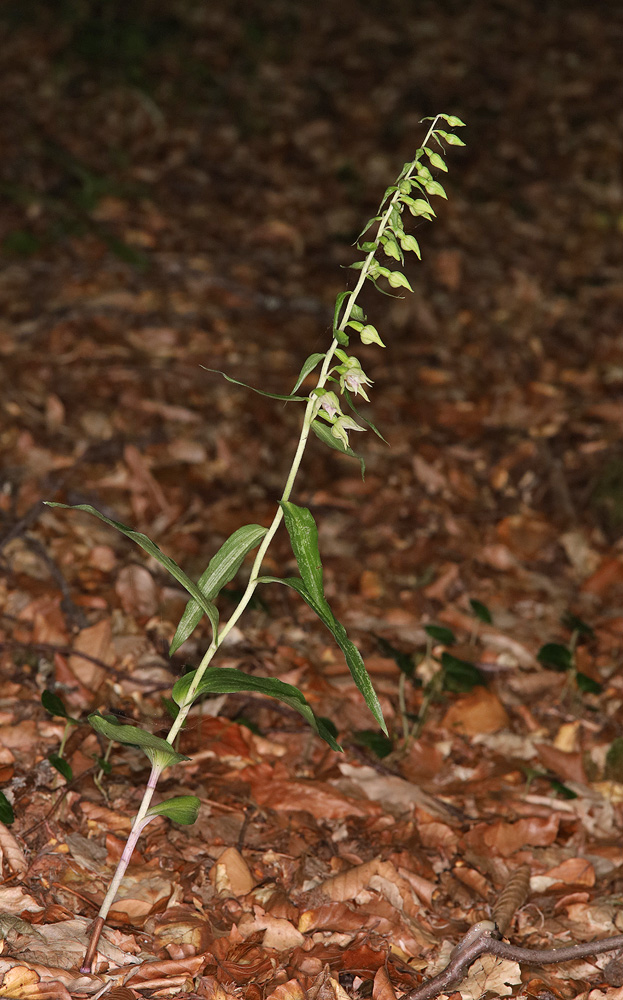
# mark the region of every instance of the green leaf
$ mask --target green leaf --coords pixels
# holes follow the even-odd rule
[[[258,545],[268,530],[260,525],[251,524],[237,529],[221,546],[198,581],[197,586],[206,603],[213,607],[212,602],[222,588],[234,578],[247,554]],[[169,655],[173,655],[192,633],[203,616],[204,606],[194,599],[188,602],[178,626],[170,647]]]
[[[357,408],[353,402],[351,394],[345,387],[343,393],[347,401],[349,406],[357,416],[363,422],[373,431],[375,435],[389,447],[389,443],[378,429],[373,422],[366,418]]]
[[[357,744],[371,750],[380,760],[386,757],[393,751],[393,741],[387,736],[374,730],[364,730],[353,733],[353,741]]]
[[[305,379],[324,358],[326,354],[314,353],[307,358],[302,367],[293,390],[294,394]]]
[[[295,402],[306,402],[308,397],[298,396],[293,393],[288,395],[272,393],[262,390],[236,379],[219,370],[211,369],[204,366],[200,366],[205,370],[210,372],[219,374],[231,383],[248,389],[256,393],[265,397],[286,402],[294,401]]]
[[[13,808],[3,792],[0,791],[0,821],[6,826],[11,825],[15,819]]]
[[[492,624],[492,616],[487,606],[476,599],[470,599],[469,604],[470,602],[471,609],[476,618],[477,618],[482,622],[486,624]]]
[[[381,220],[381,216],[377,216],[368,220],[368,221],[364,227],[361,231],[357,239],[358,241],[368,230],[373,224]],[[345,294],[350,294],[349,292]]]
[[[316,418],[311,425],[313,431],[321,441],[331,448],[341,453],[358,460],[360,465],[362,480],[365,478],[365,460],[359,455],[349,446],[344,446],[343,443],[333,436],[328,426]]]
[[[470,691],[474,686],[485,686],[485,679],[482,673],[472,664],[444,652],[441,658],[441,662],[444,673],[444,688],[452,692],[461,693]]]
[[[568,612],[562,615],[561,621],[563,625],[572,632],[574,631],[588,638],[594,637],[594,629],[575,614]]]
[[[46,689],[42,693],[41,698],[41,702],[46,711],[53,716],[63,718],[68,722],[74,724],[79,724],[79,720],[74,718],[69,715],[65,706],[61,698],[54,693]]]
[[[290,587],[298,592],[303,599],[315,612],[331,633],[344,654],[348,666],[356,685],[362,694],[368,707],[384,732],[388,733],[379,702],[359,651],[349,638],[344,627],[334,616],[325,598],[319,601],[315,600],[307,591],[301,579],[291,578],[261,577],[258,582],[277,582]]]
[[[390,185],[386,190],[383,196],[380,207],[382,208],[387,200],[397,189],[397,185]]]
[[[596,694],[600,694],[603,690],[603,686],[588,675],[578,671],[575,677],[579,690],[585,693]]]
[[[162,702],[164,708],[167,713],[172,720],[176,719],[179,713],[178,707],[175,703],[171,698],[163,697]]]
[[[349,291],[345,291],[338,294],[335,301],[333,325],[333,335],[337,340],[337,334],[340,330],[340,316],[343,303],[351,294]]]
[[[554,669],[560,672],[568,671],[572,666],[572,656],[570,651],[566,646],[556,643],[549,643],[542,646],[537,655],[537,660],[543,665]]]
[[[169,572],[195,599],[200,605],[210,620],[214,633],[218,632],[218,612],[215,606],[206,600],[199,589],[177,564],[173,559],[163,553],[161,549],[144,534],[134,530],[121,523],[107,517],[88,504],[74,505],[45,501],[46,506],[83,511],[93,515],[105,523],[119,531],[137,544]]]
[[[280,505],[284,515],[284,520],[290,539],[292,547],[303,582],[309,595],[318,602],[325,601],[323,585],[323,572],[318,543],[318,533],[316,523],[309,509],[298,506],[290,501],[281,501]]]
[[[350,339],[348,335],[342,330],[337,329],[334,333],[334,337],[337,342],[342,346],[348,346]]]
[[[302,693],[294,686],[275,678],[265,678],[249,675],[235,668],[226,668],[210,667],[205,670],[193,699],[205,694],[230,693],[245,691],[256,692],[279,700],[302,715],[314,730],[333,750],[342,751],[340,746],[322,720],[317,718]],[[182,705],[197,671],[193,671],[178,680],[173,689],[172,696],[178,705]]]
[[[123,724],[112,720],[111,716],[105,718],[95,712],[88,717],[88,721],[95,730],[111,740],[140,748],[147,756],[152,764],[156,765],[162,769],[176,763],[190,759],[189,757],[176,752],[167,741],[137,727]]]
[[[555,791],[564,799],[572,800],[578,798],[578,795],[557,779],[551,777],[547,777],[551,787]]]
[[[427,625],[423,627],[425,632],[432,639],[445,645],[453,645],[456,641],[455,635],[449,628],[435,625]]]
[[[604,776],[606,780],[615,781],[619,783],[623,783],[623,737],[616,737],[611,744],[606,755]]]
[[[64,777],[67,782],[73,781],[73,772],[71,767],[65,759],[55,754],[49,754],[48,759],[49,763]]]
[[[383,655],[394,660],[402,673],[409,678],[418,681],[414,677],[415,664],[412,656],[404,653],[395,647],[381,636],[374,636]]]
[[[112,771],[112,766],[109,761],[96,755],[93,755],[93,759],[97,764],[99,768],[104,774],[109,775]]]
[[[156,805],[150,807],[146,813],[146,817],[163,816],[181,825],[191,825],[196,821],[200,805],[200,799],[195,796],[188,795],[175,797]]]

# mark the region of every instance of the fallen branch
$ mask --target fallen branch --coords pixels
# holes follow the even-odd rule
[[[473,962],[483,954],[491,954],[501,959],[538,965],[542,965],[587,958],[609,951],[623,949],[623,935],[551,949],[533,949],[517,947],[500,940],[496,937],[499,933],[495,923],[485,920],[471,927],[452,953],[449,963],[443,971],[428,981],[404,995],[401,1000],[430,1000],[458,985]]]

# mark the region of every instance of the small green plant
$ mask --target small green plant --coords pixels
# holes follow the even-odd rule
[[[367,222],[356,246],[365,256],[350,266],[359,274],[353,290],[340,293],[336,299],[331,343],[325,353],[315,353],[305,360],[291,394],[279,395],[254,389],[264,396],[305,405],[301,431],[281,498],[269,528],[254,524],[241,527],[225,541],[196,583],[146,535],[108,518],[87,504],[72,508],[88,512],[124,534],[160,563],[191,596],[171,643],[170,652],[175,652],[189,637],[205,614],[210,622],[213,637],[198,668],[178,679],[171,694],[178,711],[165,740],[111,717],[94,714],[88,718],[95,731],[112,740],[141,748],[152,763],[147,786],[118,866],[93,927],[82,970],[89,973],[95,957],[98,939],[141,832],[155,816],[163,816],[180,823],[194,823],[200,803],[194,795],[174,798],[157,805],[150,805],[160,777],[167,766],[190,759],[174,750],[174,743],[194,702],[202,695],[251,691],[278,699],[299,713],[332,749],[341,750],[331,724],[315,715],[300,690],[278,679],[250,676],[237,669],[211,666],[214,655],[252,600],[259,583],[278,583],[295,590],[331,633],[343,653],[353,678],[377,724],[387,733],[381,708],[360,653],[331,609],[325,595],[316,523],[310,511],[293,503],[290,498],[310,433],[341,454],[357,457],[349,442],[349,433],[364,431],[356,416],[381,437],[374,424],[359,414],[352,400],[359,395],[369,402],[367,391],[372,383],[357,357],[348,352],[350,338],[356,334],[362,344],[384,346],[376,328],[369,322],[357,300],[366,279],[386,295],[390,294],[378,284],[383,280],[391,288],[412,290],[406,275],[393,264],[404,264],[404,252],[412,251],[420,258],[419,244],[403,227],[404,210],[416,218],[431,220],[435,214],[428,198],[435,196],[447,197],[441,184],[432,177],[431,168],[447,170],[443,157],[430,144],[464,145],[458,137],[438,126],[443,121],[450,129],[464,125],[459,118],[440,114],[432,119],[424,142],[412,161],[405,164],[395,183],[386,189],[378,214]],[[263,559],[282,520],[287,530],[300,576],[285,578],[261,575]],[[257,548],[247,585],[228,621],[221,626],[215,597],[236,575],[247,555]],[[315,386],[303,396],[298,390],[320,365]],[[354,416],[343,410],[344,403]]]
[[[41,704],[51,716],[65,719],[65,727],[57,754],[48,754],[48,760],[52,767],[56,770],[69,782],[73,780],[73,772],[69,763],[64,757],[65,746],[70,732],[73,726],[79,726],[84,723],[79,719],[70,716],[66,707],[59,695],[47,689],[41,695]],[[101,785],[101,781],[104,774],[109,774],[111,770],[109,758],[113,742],[109,743],[103,759],[95,755],[94,759],[99,768],[98,772],[94,778],[95,784],[106,798]]]
[[[602,685],[591,677],[577,669],[576,660],[576,650],[581,639],[588,639],[593,637],[594,633],[593,629],[581,619],[572,613],[567,613],[562,620],[562,624],[570,631],[570,637],[567,644],[557,643],[547,643],[541,647],[537,655],[537,660],[544,666],[551,670],[567,673],[567,684],[570,688],[574,686],[580,693],[599,694],[602,690]]]

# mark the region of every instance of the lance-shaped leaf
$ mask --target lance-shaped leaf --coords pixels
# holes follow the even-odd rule
[[[381,440],[389,447],[389,443],[378,429],[373,422],[366,418],[357,408],[353,402],[349,391],[345,387],[343,393],[350,407],[360,420],[362,420],[376,435]]]
[[[292,547],[303,582],[308,593],[316,601],[321,602],[325,600],[323,584],[323,571],[318,542],[318,530],[313,516],[308,508],[301,507],[289,501],[282,501],[280,505],[283,511],[285,524],[289,535]]]
[[[173,750],[172,746],[167,741],[137,727],[128,725],[113,721],[113,717],[105,718],[95,712],[88,717],[88,721],[95,730],[109,739],[125,744],[140,748],[147,756],[151,763],[162,769],[190,758]]]
[[[259,693],[279,700],[301,714],[318,735],[334,750],[338,751],[342,749],[325,723],[316,716],[302,693],[294,686],[275,678],[265,678],[249,675],[242,671],[232,668],[209,667],[205,671],[199,683],[193,699],[205,694],[217,694],[247,691]],[[194,671],[185,675],[176,682],[172,694],[174,701],[179,705],[183,704],[196,673]]]
[[[223,544],[211,560],[207,568],[198,580],[197,586],[207,602],[211,603],[223,587],[233,579],[246,555],[257,546],[268,530],[260,525],[251,524],[237,529]],[[203,616],[204,610],[197,600],[192,599],[188,603],[180,621],[170,647],[169,655],[173,655],[192,633]]]
[[[358,460],[360,464],[362,480],[365,478],[365,460],[359,455],[349,446],[344,446],[342,442],[333,436],[329,427],[319,419],[314,419],[311,425],[312,429],[318,438],[329,447],[342,453]]]
[[[381,707],[359,650],[349,638],[345,628],[335,617],[326,600],[316,601],[307,591],[302,581],[298,578],[262,577],[257,581],[261,583],[272,582],[284,584],[297,591],[303,599],[315,612],[332,634],[337,644],[344,654],[350,672],[356,685],[362,694],[369,709],[383,731],[387,734],[387,730]]]
[[[100,520],[119,531],[137,544],[169,572],[186,590],[197,602],[210,620],[214,634],[218,632],[218,609],[204,597],[201,591],[176,563],[168,556],[146,535],[107,517],[88,504],[72,505],[46,501],[46,506],[84,511],[95,516]]]
[[[181,825],[191,825],[196,821],[201,800],[197,797],[188,795],[175,797],[156,805],[150,807],[146,814],[146,818],[152,818],[156,816],[163,816]]]
[[[314,370],[320,361],[324,360],[325,354],[318,353],[314,353],[307,358],[302,367],[292,393],[296,393],[300,386],[308,375]]]
[[[260,582],[274,581],[286,584],[298,592],[331,632],[344,654],[350,671],[370,710],[383,730],[387,733],[381,707],[359,651],[349,638],[344,627],[335,617],[324,595],[322,566],[318,543],[317,527],[310,511],[287,501],[281,504],[292,547],[302,579],[260,578]]]
[[[293,393],[285,395],[268,392],[257,388],[234,378],[219,370],[211,369],[201,366],[207,371],[221,375],[229,382],[251,390],[256,393],[266,397],[286,402],[294,401],[297,402],[306,402],[308,397],[298,396]]]

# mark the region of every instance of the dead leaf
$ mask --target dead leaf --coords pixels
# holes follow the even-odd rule
[[[490,992],[498,996],[507,996],[513,993],[512,986],[521,983],[521,972],[518,963],[505,960],[501,960],[491,955],[482,955],[470,968],[467,978],[462,981],[459,987],[459,991],[463,1000],[480,1000],[486,993]]]
[[[506,711],[496,695],[491,691],[483,687],[478,686],[468,693],[457,698],[445,714],[442,725],[447,729],[463,732],[469,735],[477,735],[483,733],[494,733],[509,726],[510,721]]]
[[[16,839],[4,824],[0,822],[0,848],[1,856],[4,858],[9,869],[20,876],[24,876],[28,870],[28,862],[22,849]]]

